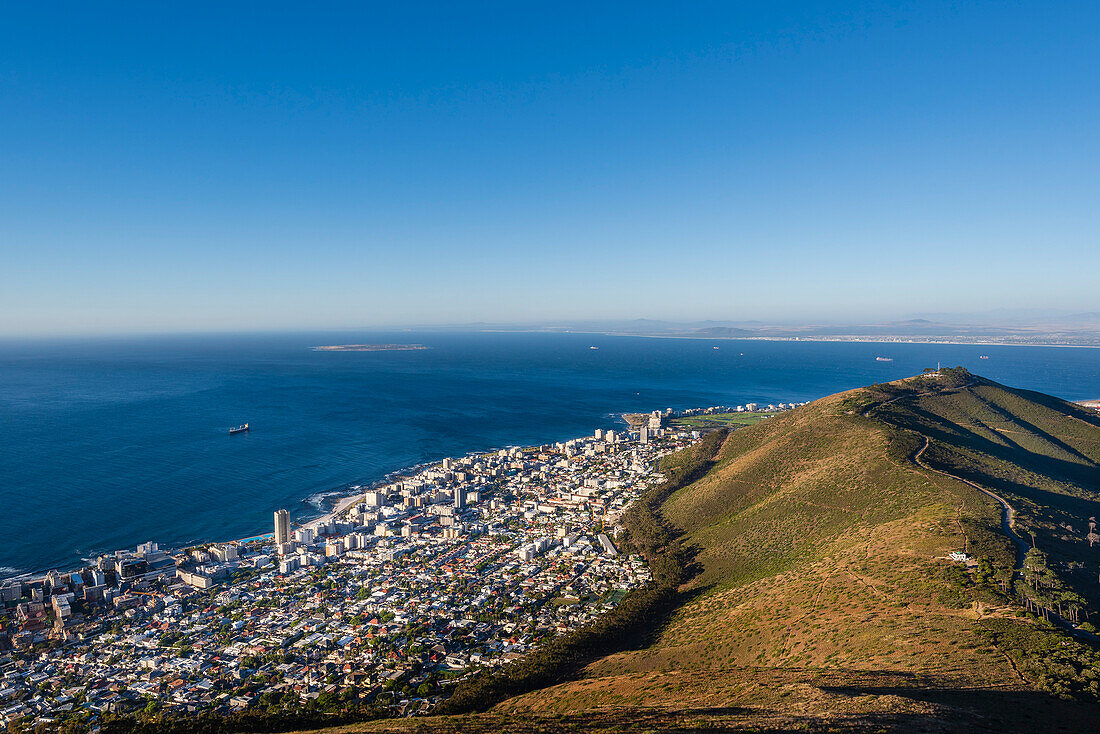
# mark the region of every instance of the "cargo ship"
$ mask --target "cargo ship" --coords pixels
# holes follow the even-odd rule
[[[228,433],[232,435],[233,434],[241,433],[249,431],[249,425],[250,424],[246,423],[229,429]]]

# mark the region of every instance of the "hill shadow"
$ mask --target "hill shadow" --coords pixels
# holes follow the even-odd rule
[[[1060,439],[1020,416],[1014,414],[993,402],[974,392],[973,396],[990,410],[996,413],[1008,422],[1016,424],[1068,454],[1076,457],[1082,461],[1093,466],[1097,466],[1095,461]]]
[[[1001,462],[1036,474],[1049,476],[1094,491],[1100,491],[1100,474],[1095,465],[1089,466],[1030,451],[1013,441],[1017,448],[1001,445],[960,424],[952,422],[919,406],[907,405],[902,408],[880,415],[880,419],[895,427],[916,431],[939,443],[949,447],[956,446],[987,455]],[[940,467],[953,473],[957,467],[948,465]],[[917,420],[906,420],[907,416],[913,416]]]
[[[879,714],[867,716],[867,728],[881,727],[901,731],[938,729],[929,725],[933,722],[951,731],[1035,732],[1039,733],[1095,731],[1100,719],[1100,705],[1060,699],[1038,691],[1002,690],[984,688],[918,687],[906,685],[869,685],[820,686],[823,692],[854,698],[865,696],[889,696],[934,706],[938,711],[928,714]]]
[[[991,384],[1018,398],[1038,404],[1060,413],[1066,414],[1083,421],[1095,427],[1100,429],[1100,412],[1089,410],[1083,407],[1046,394],[1003,385],[992,381],[986,381]]]

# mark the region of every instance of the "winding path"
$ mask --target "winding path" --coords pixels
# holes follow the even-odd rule
[[[1022,569],[1024,557],[1031,546],[1015,529],[1015,509],[1004,498],[992,491],[974,482],[928,465],[921,460],[923,455],[930,445],[930,438],[916,430],[895,425],[879,419],[883,423],[907,431],[923,439],[923,445],[911,457],[913,463],[925,470],[939,474],[963,483],[983,493],[998,502],[1002,509],[1002,530],[1013,542],[1016,548],[1015,570]],[[911,395],[902,395],[880,403],[874,403],[861,412],[862,417],[870,418],[870,414],[880,408],[906,398],[918,397],[928,392]],[[965,389],[975,384],[973,380],[955,389],[960,390]]]
[[[925,436],[925,443],[913,456],[914,463],[925,469],[962,482],[974,488],[997,501],[1002,507],[1002,528],[1005,533],[1016,545],[1017,554],[1015,570],[1022,571],[1024,558],[1031,545],[1015,531],[1014,521],[1015,509],[999,495],[969,480],[929,466],[921,461],[921,456],[930,443],[929,438]],[[1058,614],[1052,609],[1047,609],[1049,620],[1075,637],[1093,642],[1100,642],[1100,636],[1078,628],[1076,624]]]
[[[918,432],[912,431],[924,439],[924,445],[911,457],[915,464],[928,471],[936,473],[961,482],[979,491],[995,500],[1002,506],[1002,530],[1014,543],[1017,551],[1015,568],[1018,570],[1022,568],[1024,557],[1031,546],[1015,531],[1015,510],[1004,498],[992,491],[974,482],[950,473],[932,467],[922,461],[922,455],[930,444],[930,438]]]
[[[922,460],[922,456],[929,447],[931,442],[929,437],[913,429],[897,426],[881,419],[876,419],[894,428],[907,431],[923,439],[923,444],[910,458],[918,467],[966,484],[998,502],[1002,509],[1002,530],[1014,544],[1016,549],[1016,559],[1014,571],[1022,571],[1025,556],[1032,546],[1015,530],[1015,510],[1009,502],[996,493],[972,481],[928,465]],[[1051,621],[1061,627],[1075,637],[1096,643],[1100,642],[1100,636],[1080,629],[1074,624],[1058,615],[1052,610],[1047,610]],[[859,414],[870,419],[870,414],[877,409],[912,395],[902,395],[887,401],[871,405]],[[956,389],[964,389],[975,383],[971,382]]]

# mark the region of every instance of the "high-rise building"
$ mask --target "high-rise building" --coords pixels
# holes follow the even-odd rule
[[[643,444],[647,444],[649,437],[649,431],[648,427],[644,426],[640,428],[639,435],[639,442]]]
[[[453,504],[456,509],[463,509],[466,505],[466,493],[464,488],[460,487],[454,490],[453,495]]]
[[[234,560],[237,560],[238,554],[236,546],[230,545],[224,545],[220,546],[214,546],[210,549],[213,556],[223,563],[227,563]]]
[[[288,511],[284,509],[280,509],[274,513],[274,538],[276,546],[286,544],[290,539]]]

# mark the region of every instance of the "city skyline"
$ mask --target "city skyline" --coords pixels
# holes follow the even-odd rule
[[[1091,273],[1100,265],[1096,184],[1098,92],[1090,71],[1100,60],[1092,35],[1100,10],[1074,3],[941,4],[803,2],[778,6],[716,2],[673,8],[632,4],[528,6],[367,5],[230,7],[196,4],[185,10],[68,5],[63,11],[10,7],[0,34],[0,336],[342,328],[592,319],[881,321],[929,311],[982,312],[1005,307],[1095,312]]]

